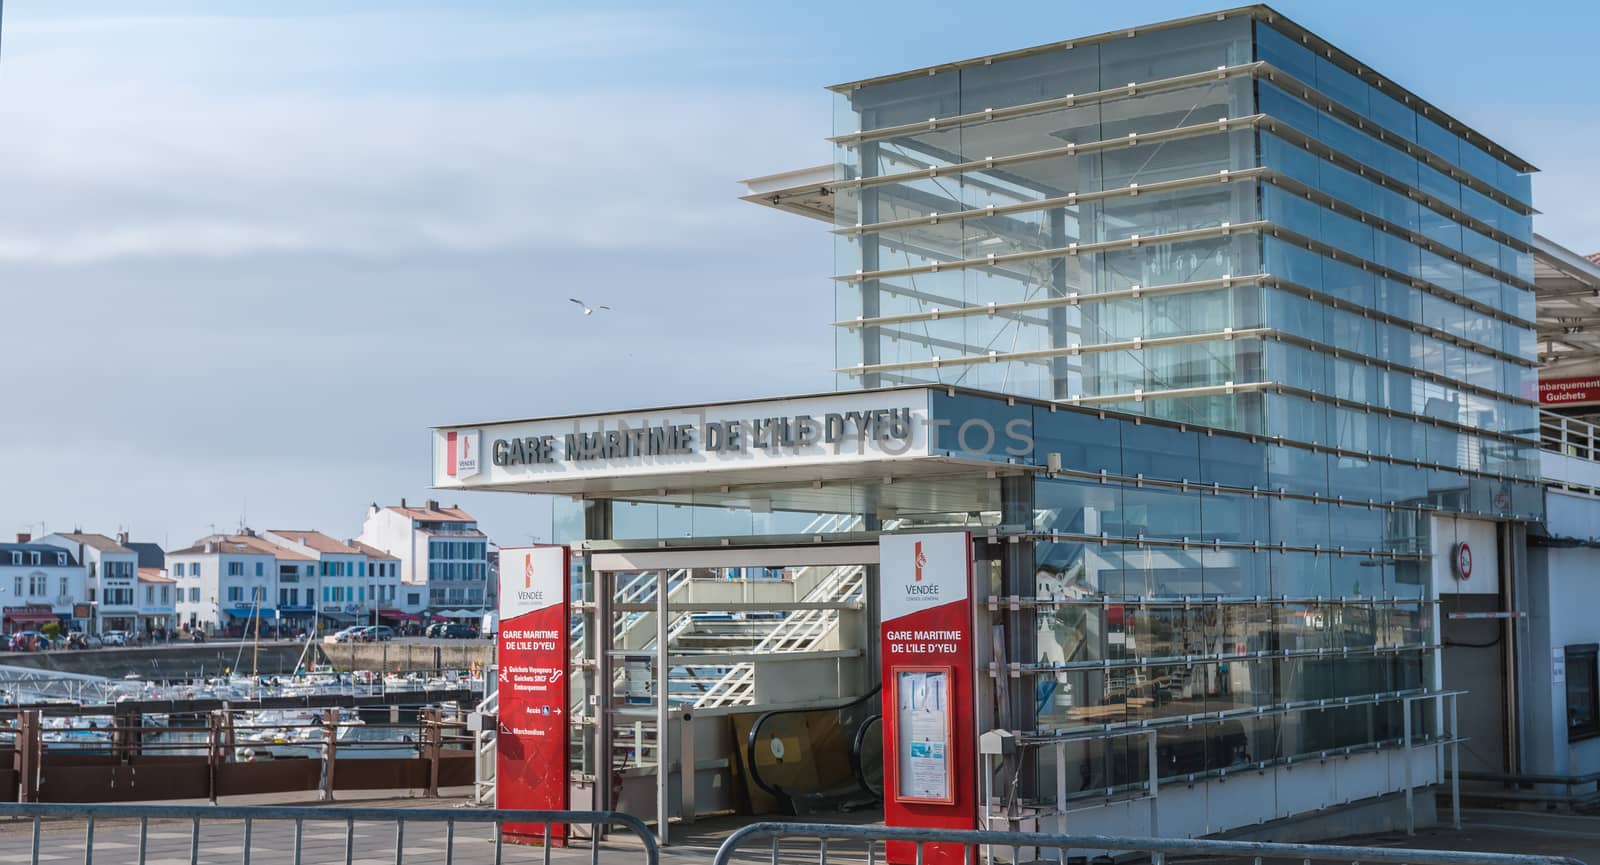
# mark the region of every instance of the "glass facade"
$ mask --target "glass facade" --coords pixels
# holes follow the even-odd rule
[[[1032,449],[1016,461],[1041,466],[1058,454],[1062,471],[1028,481],[1034,575],[1007,577],[1005,592],[1033,600],[999,612],[1008,630],[1034,634],[1021,666],[1034,685],[1034,736],[1060,743],[1035,750],[1037,778],[1056,778],[1055,760],[1065,760],[1069,795],[1143,784],[1151,759],[1140,730],[1155,728],[1160,778],[1214,773],[1397,742],[1404,697],[1434,689],[1438,641],[1430,526],[1437,511],[1510,519],[1539,518],[1529,168],[1394,85],[1248,10],[1183,26],[1141,31],[839,88],[836,113],[836,364],[842,389],[931,382],[1042,400],[1017,404],[956,392],[935,395],[935,417],[1030,422]],[[937,449],[971,458],[958,441],[946,433]],[[1051,403],[1110,410],[1104,413],[1052,409]]]
[[[1249,12],[841,88],[836,115],[836,365],[844,388],[939,383],[1068,402],[1426,463],[1431,468],[1529,479],[1536,470],[1531,208],[1527,175],[1431,107],[1376,77],[1366,79]]]

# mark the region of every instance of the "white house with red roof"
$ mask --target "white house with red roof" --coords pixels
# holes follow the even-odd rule
[[[473,516],[456,506],[443,506],[435,500],[426,500],[421,507],[410,506],[404,499],[396,506],[371,505],[358,541],[399,559],[401,609],[411,613],[427,609],[435,618],[477,618],[496,607],[494,586],[490,578],[488,540]]]

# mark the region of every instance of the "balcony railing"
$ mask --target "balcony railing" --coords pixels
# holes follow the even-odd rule
[[[1600,460],[1600,425],[1558,414],[1540,411],[1540,427],[1541,449],[1585,460]]]

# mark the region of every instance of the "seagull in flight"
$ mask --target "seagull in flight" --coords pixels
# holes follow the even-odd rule
[[[576,298],[568,298],[571,302],[578,305],[582,308],[584,316],[590,316],[597,310],[608,310],[612,309],[606,305],[597,305],[592,308],[583,301]]]

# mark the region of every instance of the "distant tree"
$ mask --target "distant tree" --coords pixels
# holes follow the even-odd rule
[[[41,626],[40,630],[43,635],[52,640],[56,639],[62,632],[62,627],[59,622],[52,621],[46,623]]]

